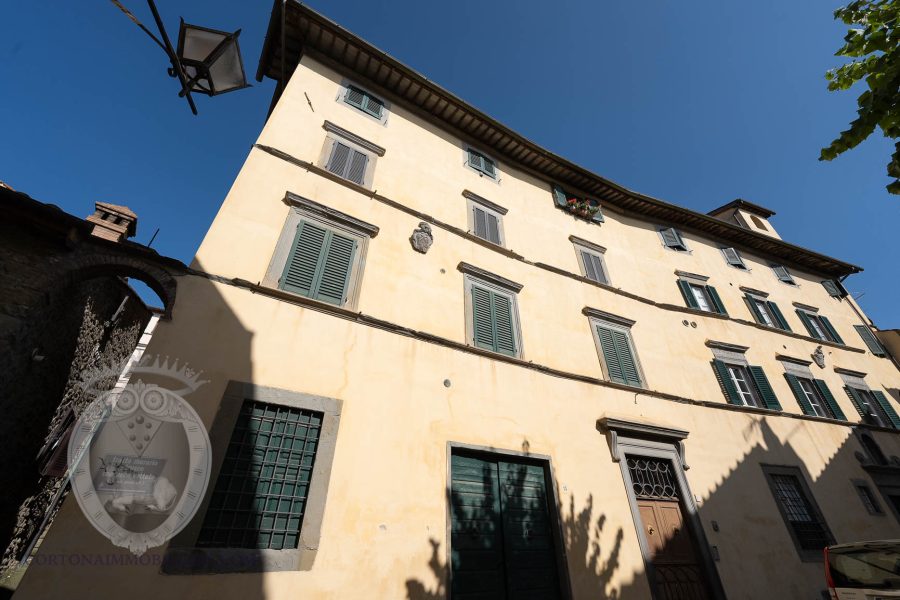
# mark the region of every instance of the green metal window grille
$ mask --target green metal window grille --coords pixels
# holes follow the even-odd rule
[[[197,545],[204,547],[267,549],[297,549],[322,422],[322,413],[247,400],[242,405],[203,523]]]

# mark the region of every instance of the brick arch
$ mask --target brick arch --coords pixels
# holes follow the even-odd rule
[[[153,256],[143,257],[115,252],[105,248],[101,251],[83,251],[68,261],[69,268],[62,274],[65,285],[94,278],[119,276],[137,279],[143,282],[155,292],[163,302],[164,318],[170,320],[177,292],[177,282],[175,277],[183,268],[177,268],[173,265],[166,265],[163,261]]]

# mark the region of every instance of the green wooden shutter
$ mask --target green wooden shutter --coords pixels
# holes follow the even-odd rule
[[[762,315],[758,307],[754,298],[751,295],[747,294],[745,296],[745,300],[753,315],[756,322],[764,325],[766,324]]]
[[[778,279],[784,282],[793,284],[794,281],[787,268],[781,265],[776,265],[772,267]]]
[[[553,185],[552,190],[554,198],[555,204],[561,207],[568,207],[567,201],[568,199],[565,192],[561,187],[557,185]]]
[[[799,378],[796,376],[785,372],[785,377],[804,415],[817,416],[810,403],[805,393],[799,383]]]
[[[818,339],[822,339],[820,335],[816,331],[813,327],[807,314],[804,310],[800,309],[796,309],[796,312],[802,322],[806,328],[810,336]]]
[[[716,290],[713,286],[707,285],[706,290],[712,302],[714,310],[720,314],[724,315],[728,314],[721,299]]]
[[[384,105],[382,101],[372,96],[367,94],[366,97],[366,106],[364,110],[371,115],[376,118],[380,119],[382,115]]]
[[[627,333],[619,330],[612,330],[614,340],[619,363],[622,371],[625,384],[640,387],[641,381],[634,356],[632,352]]]
[[[699,309],[699,305],[691,289],[690,285],[687,281],[679,279],[677,282],[679,288],[685,300],[687,306],[691,308]]]
[[[605,221],[601,208],[600,210],[600,205],[599,201],[589,199],[588,201],[590,205],[597,208],[597,212],[591,217],[593,222],[601,223],[605,222]]]
[[[517,351],[515,335],[515,327],[513,311],[513,304],[511,299],[505,295],[492,292],[494,313],[496,346],[495,351],[515,357]]]
[[[847,420],[845,415],[841,409],[832,393],[823,380],[818,379],[814,379],[813,382],[831,411],[834,418],[841,420]]]
[[[667,247],[675,249],[683,249],[684,245],[680,235],[673,227],[661,230],[660,232],[664,242]]]
[[[722,360],[714,359],[712,363],[714,371],[728,402],[734,405],[742,406],[743,403],[733,382],[728,371],[727,365]]]
[[[773,410],[783,410],[762,368],[758,366],[749,366],[748,369],[764,403],[766,408]]]
[[[364,182],[366,168],[368,161],[368,156],[362,152],[351,150],[350,158],[347,170],[344,176],[347,179],[355,183],[362,185]]]
[[[297,232],[282,275],[279,281],[279,287],[284,290],[308,296],[313,294],[316,281],[324,263],[326,237],[328,236],[329,230],[306,221],[301,221],[297,228]]]
[[[483,161],[483,157],[479,154],[473,150],[469,149],[468,152],[468,164],[473,168],[481,172],[484,168]]]
[[[472,301],[473,323],[474,341],[476,346],[488,350],[494,350],[496,345],[495,342],[492,294],[490,290],[473,284],[471,287]]]
[[[339,142],[335,141],[332,147],[332,149],[326,169],[329,171],[342,177],[346,177],[346,171],[350,158],[351,148]]]
[[[451,521],[450,542],[451,546],[452,598],[504,598],[505,592],[504,555],[498,468],[496,462],[472,457],[452,455],[450,497]]]
[[[884,349],[876,337],[868,327],[864,325],[853,325],[854,328],[872,353],[877,356],[885,356],[885,351]]]
[[[845,391],[850,398],[853,404],[860,416],[864,421],[868,421],[869,417],[867,413],[863,410],[863,401],[856,389],[849,386],[844,386]]]
[[[792,331],[792,330],[786,321],[783,314],[775,303],[768,300],[766,303],[771,312],[780,328],[786,331]]]
[[[487,175],[493,178],[496,174],[494,161],[489,158],[482,156],[483,172]]]
[[[842,339],[833,327],[830,321],[827,317],[819,315],[819,317],[828,334],[832,341],[834,341],[840,344],[844,344]]]
[[[346,102],[351,105],[362,110],[365,110],[365,93],[353,86],[348,86],[345,98]]]
[[[872,393],[875,398],[890,421],[894,429],[900,429],[900,417],[894,409],[886,396],[883,392],[873,390]]]
[[[722,251],[725,257],[728,264],[741,268],[745,268],[745,266],[737,251],[733,248],[723,248]]]
[[[617,345],[613,330],[598,324],[597,329],[599,339],[609,379],[613,382],[623,384],[627,384],[625,375],[617,349]]]
[[[319,300],[342,306],[347,298],[347,291],[354,258],[357,247],[357,241],[353,238],[329,231],[326,237],[327,246],[323,253],[325,257],[314,291],[314,297]]]
[[[832,297],[842,298],[845,294],[843,292],[841,284],[835,280],[825,280],[820,282]]]

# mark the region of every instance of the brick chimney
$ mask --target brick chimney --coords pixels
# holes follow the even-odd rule
[[[92,235],[117,242],[136,235],[137,215],[127,207],[103,202],[95,202],[95,213],[85,219],[94,224]]]

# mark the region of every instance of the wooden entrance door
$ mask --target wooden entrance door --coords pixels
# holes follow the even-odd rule
[[[678,483],[668,460],[628,456],[627,461],[640,518],[640,533],[646,541],[652,566],[652,584],[655,589],[657,600],[705,600],[711,597],[703,570],[695,539],[685,521]]]
[[[452,578],[451,595],[452,599],[505,600],[557,600],[559,596],[559,582],[556,551],[551,526],[548,486],[542,465],[511,462],[486,456],[455,455],[451,456],[451,558]]]

